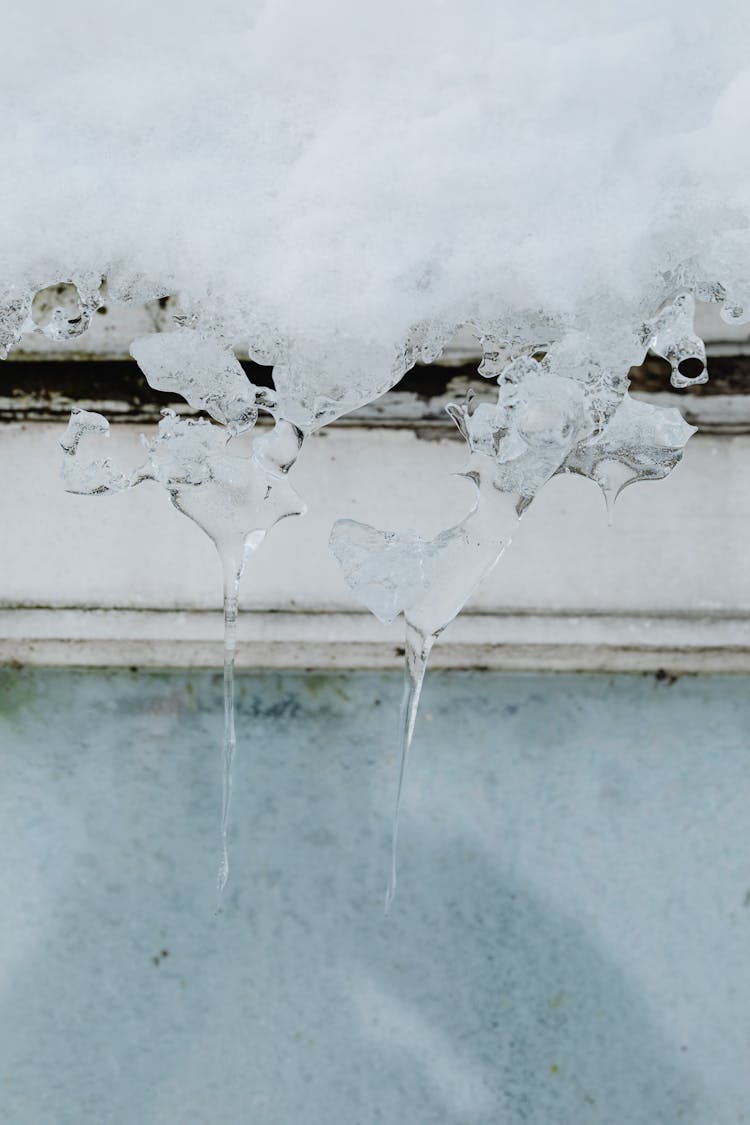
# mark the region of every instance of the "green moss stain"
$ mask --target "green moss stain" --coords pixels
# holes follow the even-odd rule
[[[0,720],[16,731],[22,731],[24,724],[24,716],[34,704],[37,694],[35,678],[29,670],[10,668],[0,668]]]
[[[340,678],[329,674],[306,673],[301,682],[307,694],[316,701],[328,694],[332,694],[343,702],[348,702],[350,697],[344,688]]]

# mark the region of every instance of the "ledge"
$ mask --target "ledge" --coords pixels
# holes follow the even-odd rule
[[[668,675],[696,672],[750,673],[750,618],[680,615],[463,613],[449,628],[433,649],[432,668],[484,668],[508,671],[542,671],[663,672]],[[221,667],[222,660],[220,612],[97,609],[0,609],[0,663],[57,666]],[[241,668],[387,668],[401,666],[403,656],[403,624],[384,627],[369,615],[358,613],[247,612],[239,617],[237,666]]]

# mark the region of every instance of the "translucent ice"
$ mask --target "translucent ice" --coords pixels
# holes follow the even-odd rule
[[[193,407],[206,410],[213,418],[227,427],[230,433],[238,433],[254,426],[258,416],[258,403],[269,409],[272,404],[272,392],[251,384],[231,349],[216,339],[187,328],[178,328],[173,332],[149,335],[134,341],[130,350],[153,389],[178,393]]]
[[[393,824],[391,875],[386,895],[386,912],[390,907],[396,889],[399,813],[403,786],[429,654],[438,635],[451,622],[482,579],[495,566],[509,541],[518,516],[520,496],[495,488],[483,453],[471,456],[466,474],[477,487],[477,502],[461,522],[428,541],[412,533],[383,532],[352,520],[338,520],[331,531],[330,546],[354,595],[383,622],[390,622],[403,611],[405,619],[405,684],[402,711],[401,763]]]
[[[669,361],[672,369],[671,380],[673,386],[679,388],[708,382],[705,347],[701,338],[697,336],[693,328],[695,304],[692,294],[684,293],[675,298],[670,305],[648,324],[646,335],[652,351]]]
[[[630,396],[626,396],[601,435],[590,441],[579,444],[566,459],[563,470],[579,473],[595,481],[602,490],[609,511],[624,487],[641,480],[654,480],[663,478],[674,468],[681,458],[684,446],[695,429],[685,422],[678,410],[658,407],[633,400]]]
[[[499,370],[497,403],[478,402],[472,397],[446,407],[468,445],[469,457],[464,473],[476,486],[476,503],[464,519],[428,541],[411,532],[384,532],[352,520],[339,520],[332,529],[330,546],[355,597],[387,624],[403,612],[406,625],[405,666],[401,761],[393,825],[391,873],[385,898],[388,911],[396,890],[399,813],[405,775],[427,663],[434,642],[500,558],[513,533],[515,524],[546,482],[558,472],[575,472],[591,477],[602,489],[609,508],[623,488],[635,481],[663,477],[677,464],[692,430],[677,411],[635,402],[625,395],[626,379],[614,377],[592,359],[582,339],[566,339],[540,362],[529,356],[514,359]],[[484,361],[485,374],[496,363],[501,350],[490,340],[490,359]]]
[[[437,543],[426,540],[411,531],[403,533],[382,531],[353,520],[343,519],[336,522],[332,530],[329,542],[352,590],[360,601],[384,624],[390,623],[424,597],[437,579],[439,547]]]
[[[218,882],[220,892],[228,881],[228,830],[236,738],[234,712],[234,672],[240,580],[249,555],[260,546],[268,530],[285,517],[302,513],[306,508],[286,478],[300,448],[299,432],[281,419],[270,433],[257,437],[249,456],[235,454],[228,446],[237,432],[253,425],[257,417],[256,397],[268,405],[266,395],[257,395],[239,366],[210,341],[197,340],[196,351],[205,364],[203,384],[198,377],[191,348],[196,339],[174,333],[138,342],[135,349],[148,368],[147,374],[167,389],[181,391],[193,405],[202,405],[221,416],[226,425],[215,425],[205,419],[180,419],[172,410],[164,410],[156,439],[143,439],[148,459],[130,475],[117,472],[108,460],[87,461],[80,456],[80,442],[89,435],[107,436],[108,423],[101,415],[75,409],[61,444],[64,452],[63,479],[68,491],[92,494],[121,491],[147,480],[158,481],[169,493],[174,505],[202,528],[215,544],[222,567],[224,598],[224,734],[221,836],[222,843]],[[170,341],[177,336],[176,348]]]
[[[82,281],[77,285],[71,282],[52,285],[38,291],[31,305],[31,319],[36,327],[51,340],[62,340],[75,338],[83,334],[89,326],[93,315],[103,302],[100,290],[102,278],[97,278],[87,284]]]
[[[85,494],[95,494],[119,491],[129,486],[129,478],[115,470],[110,459],[102,459],[83,461],[77,456],[81,440],[89,435],[109,436],[109,422],[100,414],[76,408],[71,411],[71,417],[60,444],[65,454],[61,471],[66,490],[72,493]]]

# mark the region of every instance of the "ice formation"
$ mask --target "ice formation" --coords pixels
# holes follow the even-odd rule
[[[680,419],[627,399],[628,372],[650,349],[668,360],[676,388],[706,380],[705,350],[693,327],[694,300],[717,302],[731,323],[750,318],[750,149],[743,143],[750,114],[750,7],[741,0],[635,0],[615,7],[588,0],[462,1],[223,0],[219,5],[129,0],[110,9],[88,0],[65,7],[43,0],[4,13],[9,50],[0,77],[6,130],[0,174],[0,352],[4,356],[27,330],[61,341],[79,336],[104,300],[111,304],[178,293],[184,314],[176,330],[135,341],[132,352],[153,387],[177,392],[212,420],[165,417],[139,471],[124,474],[105,459],[87,461],[81,449],[107,426],[102,418],[79,411],[63,439],[65,487],[102,494],[156,479],[216,543],[224,567],[227,631],[224,838],[231,782],[233,629],[237,586],[246,559],[277,520],[304,507],[286,479],[303,442],[313,431],[384,393],[417,361],[434,359],[459,326],[472,324],[483,346],[482,375],[498,380],[498,402],[454,404],[450,412],[470,450],[466,471],[476,487],[476,504],[463,520],[429,541],[342,521],[331,540],[354,594],[385,621],[403,612],[409,635],[410,689],[403,741],[408,750],[428,648],[501,554],[525,508],[555,473],[576,472],[596,480],[609,504],[629,482],[664,476],[678,460],[688,431]],[[236,355],[273,365],[274,391],[250,385]],[[254,427],[259,410],[273,416],[273,428],[244,456],[231,444]]]
[[[89,434],[107,435],[109,426],[103,415],[75,409],[61,443],[64,454],[62,473],[66,489],[72,493],[95,494],[118,492],[149,480],[159,482],[169,493],[175,507],[196,522],[215,543],[222,569],[224,596],[224,760],[221,832],[222,848],[218,880],[220,892],[228,879],[228,838],[233,762],[236,746],[234,711],[234,670],[240,581],[249,555],[261,544],[268,530],[285,517],[304,513],[305,505],[285,478],[301,446],[300,432],[284,419],[277,419],[271,431],[255,438],[249,457],[233,453],[228,442],[256,424],[259,407],[274,414],[274,395],[250,384],[233,355],[214,341],[177,331],[159,339],[152,337],[136,341],[132,348],[153,386],[174,390],[224,423],[216,427],[205,419],[179,419],[173,410],[164,410],[156,440],[143,439],[147,454],[145,463],[128,475],[115,469],[108,459],[86,460],[79,455],[80,442]]]
[[[686,424],[678,411],[637,402],[626,395],[623,380],[615,380],[564,342],[560,348],[552,348],[540,363],[531,356],[514,360],[500,371],[498,403],[451,403],[447,408],[468,446],[469,456],[463,474],[476,484],[476,502],[465,518],[428,541],[410,533],[383,532],[353,520],[339,519],[331,532],[330,545],[355,596],[386,624],[403,612],[406,626],[402,750],[393,829],[391,875],[385,899],[388,911],[395,893],[399,806],[427,663],[434,642],[497,563],[512,537],[516,524],[546,482],[557,473],[574,472],[591,478],[601,488],[610,513],[618,494],[632,482],[665,477],[677,463],[694,428]],[[676,365],[693,349],[696,337],[681,337],[673,352]],[[666,312],[659,318],[670,341],[671,316]],[[671,317],[682,318],[684,301],[679,300]],[[492,370],[492,363],[484,361],[485,374]]]

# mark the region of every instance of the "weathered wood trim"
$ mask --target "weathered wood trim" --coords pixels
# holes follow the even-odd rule
[[[66,418],[74,405],[103,413],[112,422],[143,423],[158,420],[160,410],[168,405],[182,413],[191,413],[183,400],[150,388],[135,362],[122,360],[53,362],[45,360],[27,360],[0,365],[0,421],[58,421]],[[667,363],[654,357],[631,371],[631,388],[638,397],[680,409],[688,422],[713,432],[750,433],[750,356],[715,356],[709,364],[710,383],[677,392],[670,388]],[[416,365],[389,393],[334,423],[340,425],[394,425],[442,427],[451,432],[453,425],[444,410],[447,402],[464,397],[471,388],[481,397],[491,397],[494,386],[476,374],[477,360],[460,366]],[[242,365],[251,381],[260,386],[272,386],[272,369],[245,360]]]

